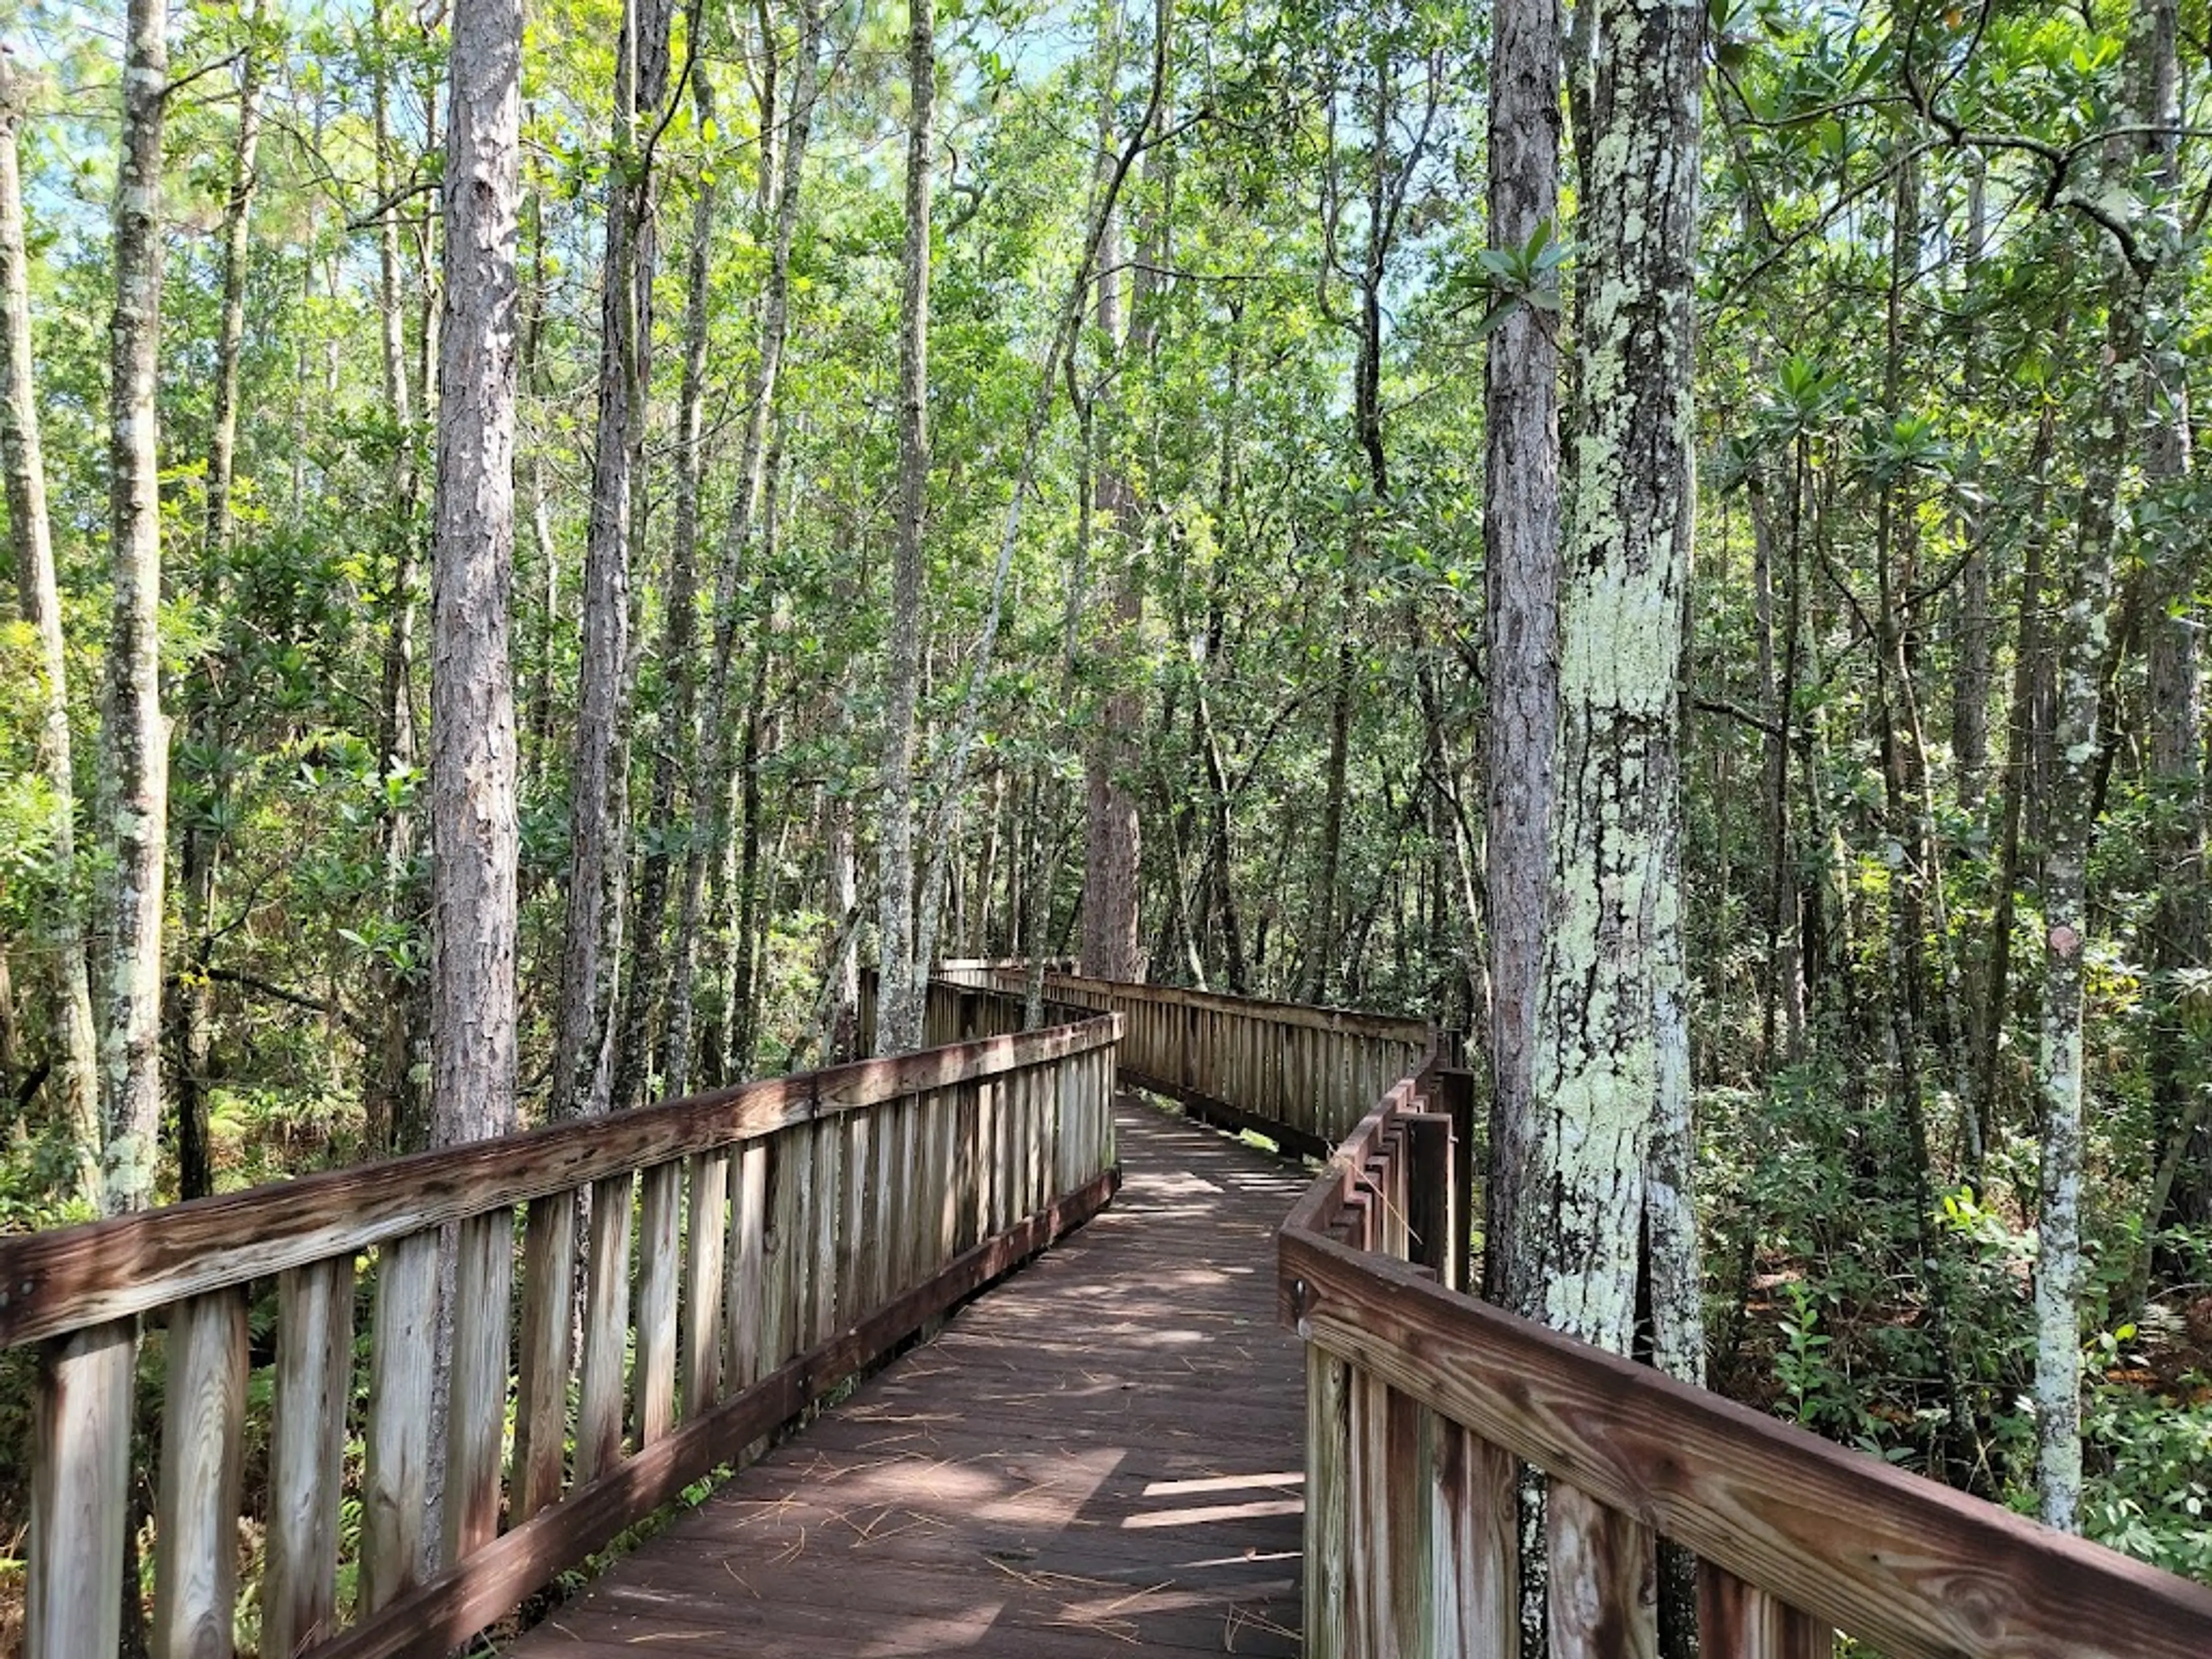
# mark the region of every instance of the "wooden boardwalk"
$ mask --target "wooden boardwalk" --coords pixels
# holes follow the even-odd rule
[[[617,1654],[895,1656],[948,1653],[1051,1659],[1152,1649],[1277,1656],[1297,1653],[1304,1389],[1302,1346],[1275,1323],[1273,1232],[1305,1181],[1297,1170],[1207,1130],[1124,1100],[1116,1114],[1126,1183],[1113,1206],[1063,1245],[961,1311],[934,1340],[913,1351],[609,1571],[507,1650],[520,1659],[583,1659]]]

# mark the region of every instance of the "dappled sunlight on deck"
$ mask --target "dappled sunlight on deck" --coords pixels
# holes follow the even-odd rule
[[[1276,1326],[1266,1240],[1302,1181],[1296,1170],[1208,1130],[1127,1103],[1118,1122],[1126,1183],[1116,1203],[1060,1247],[956,1316],[934,1341],[915,1350],[609,1572],[511,1650],[526,1659],[663,1649],[701,1656],[998,1654],[1047,1659],[1141,1649],[1283,1656],[1297,1652],[1304,1364],[1296,1338]]]

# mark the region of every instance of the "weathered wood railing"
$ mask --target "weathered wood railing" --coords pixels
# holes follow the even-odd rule
[[[1395,1079],[1419,1069],[1450,1037],[1427,1022],[1415,1018],[1229,996],[1167,987],[1087,978],[1055,971],[1046,976],[1047,994],[1060,1005],[1120,1013],[1125,1024],[1119,1063],[1123,1080],[1177,1100],[1194,1114],[1224,1127],[1262,1133],[1289,1151],[1325,1158]],[[964,963],[945,965],[952,979],[1018,992],[1025,974],[1019,963]]]
[[[1100,1208],[1113,1192],[1114,1021],[1107,1018],[752,1085],[613,1118],[550,1128],[0,1243],[0,1346],[40,1345],[27,1576],[28,1659],[103,1659],[118,1649],[134,1435],[159,1434],[159,1475],[152,1501],[152,1653],[222,1656],[233,1650],[252,1287],[274,1278],[276,1313],[259,1653],[360,1656],[447,1651],[939,1316]],[[162,1343],[167,1385],[156,1425],[133,1420],[141,1334]],[[426,1537],[434,1396],[446,1400],[441,1537]],[[450,1365],[435,1378],[441,1254],[451,1264]],[[356,1301],[370,1303],[366,1364],[356,1365]],[[570,1353],[583,1237],[581,1354]]]
[[[1627,1659],[1656,1653],[1655,1539],[1666,1537],[1697,1553],[1702,1659],[1829,1659],[1839,1631],[1899,1659],[2204,1659],[2212,1650],[2212,1593],[1517,1318],[1461,1291],[1455,1206],[1462,1146],[1431,1080],[1407,1078],[1384,1092],[1293,1211],[1279,1237],[1283,1316],[1309,1340],[1304,1651],[1310,1659],[1380,1659],[1380,1656],[1514,1656],[1519,1646],[1516,1492],[1522,1462],[1547,1478],[1549,1642],[1561,1659]]]

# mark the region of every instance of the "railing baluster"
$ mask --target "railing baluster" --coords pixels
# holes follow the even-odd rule
[[[872,1174],[873,1126],[867,1113],[853,1111],[842,1118],[841,1179],[838,1188],[838,1232],[835,1258],[835,1312],[831,1328],[842,1328],[857,1322],[866,1291],[871,1217],[867,1205]]]
[[[465,1220],[459,1224],[447,1434],[446,1475],[442,1496],[443,1564],[451,1567],[494,1540],[498,1531],[507,1386],[512,1370],[510,1316],[514,1255],[514,1221],[513,1210],[502,1207]]]
[[[188,1299],[172,1309],[167,1331],[167,1375],[155,1533],[155,1596],[151,1644],[155,1659],[218,1659],[231,1653],[236,1597],[241,1455],[246,1379],[247,1333],[244,1290],[234,1288]]]
[[[1818,1620],[1711,1563],[1698,1563],[1699,1659],[1832,1659],[1835,1635]]]
[[[636,1442],[640,1450],[664,1437],[673,1425],[678,1347],[678,1304],[683,1165],[672,1160],[649,1167],[641,1178],[639,1214],[636,1357],[632,1381]]]
[[[526,1521],[560,1497],[567,1439],[571,1334],[574,1322],[577,1212],[574,1192],[565,1192],[533,1200],[528,1206],[523,1256],[520,1349],[515,1418],[515,1523]]]
[[[723,1279],[729,1253],[730,1222],[729,1183],[731,1159],[726,1152],[694,1155],[688,1170],[689,1199],[684,1292],[683,1410],[686,1421],[702,1413],[713,1404],[721,1390]]]
[[[353,1263],[349,1255],[289,1270],[279,1276],[277,1344],[270,1457],[267,1565],[262,1594],[264,1652],[289,1656],[328,1635],[335,1609],[339,1547],[338,1528],[345,1416],[351,1382]],[[456,1354],[463,1340],[456,1321]]]
[[[361,1601],[363,1615],[375,1613],[408,1592],[422,1578],[440,1249],[439,1231],[432,1228],[392,1241],[379,1249],[370,1363],[369,1408],[362,1499]]]
[[[1657,1659],[1656,1564],[1653,1534],[1630,1517],[1564,1481],[1554,1480],[1548,1484],[1546,1504],[1548,1559],[1547,1614],[1552,1659]]]
[[[1439,1419],[1431,1540],[1437,1612],[1436,1650],[1438,1653],[1489,1656],[1491,1659],[1516,1659],[1521,1632],[1517,1466],[1510,1455],[1455,1424]]]
[[[623,1456],[624,1446],[624,1371],[630,1314],[629,1255],[635,1177],[629,1171],[592,1182],[574,1475],[580,1485],[609,1472]]]
[[[813,1170],[810,1189],[810,1257],[808,1264],[809,1312],[801,1347],[810,1348],[828,1339],[836,1328],[841,1181],[845,1132],[842,1122],[833,1117],[816,1125],[813,1143]]]
[[[1350,1367],[1315,1344],[1307,1347],[1307,1420],[1304,1534],[1304,1652],[1307,1659],[1351,1659],[1347,1573],[1351,1567],[1349,1517],[1351,1462]]]
[[[755,1382],[768,1367],[770,1321],[767,1264],[767,1242],[771,1223],[768,1207],[771,1144],[763,1140],[745,1145],[739,1158],[732,1212],[729,1261],[726,1286],[723,1393],[726,1396]]]
[[[34,1426],[25,1659],[106,1659],[120,1647],[120,1583],[127,1510],[132,1389],[137,1344],[137,1320],[125,1318],[77,1331],[46,1344],[40,1356]]]

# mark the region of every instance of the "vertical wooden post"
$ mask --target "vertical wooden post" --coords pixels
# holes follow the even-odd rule
[[[190,1298],[171,1309],[167,1336],[167,1375],[155,1536],[155,1593],[151,1646],[155,1659],[226,1659],[232,1652],[236,1588],[242,1435],[246,1376],[247,1328],[243,1290],[232,1289]]]
[[[575,1458],[575,1479],[580,1486],[611,1470],[623,1455],[624,1375],[630,1313],[629,1258],[634,1176],[627,1171],[595,1181],[592,1186],[589,1252]]]
[[[518,1525],[559,1498],[563,1478],[567,1435],[571,1338],[574,1311],[577,1212],[574,1189],[532,1200],[527,1208],[523,1256],[521,1326],[515,1423],[515,1498],[512,1520]]]
[[[1436,1271],[1440,1284],[1448,1289],[1460,1289],[1455,1252],[1456,1230],[1454,1209],[1457,1186],[1451,1120],[1441,1114],[1411,1114],[1405,1119],[1408,1170],[1407,1223],[1412,1239],[1411,1261]]]
[[[1304,1652],[1307,1659],[1356,1659],[1349,1637],[1349,1601],[1346,1582],[1349,1548],[1350,1368],[1312,1343],[1306,1348],[1307,1407],[1306,1480],[1304,1534]]]
[[[1436,1648],[1438,1653],[1517,1659],[1521,1632],[1517,1468],[1512,1456],[1453,1423],[1440,1422],[1431,1536],[1437,1611]]]
[[[1832,1659],[1835,1635],[1818,1620],[1710,1563],[1699,1562],[1698,1576],[1699,1659]]]
[[[637,1328],[633,1393],[636,1445],[641,1449],[665,1437],[673,1426],[678,1340],[677,1328],[683,1164],[674,1159],[646,1169],[641,1182],[637,1279]]]
[[[1566,1482],[1550,1480],[1546,1501],[1548,1557],[1547,1587],[1547,1622],[1553,1659],[1657,1659],[1656,1547],[1651,1532]]]
[[[499,1520],[506,1402],[511,1366],[510,1306],[514,1267],[514,1218],[512,1209],[502,1207],[459,1223],[448,1409],[446,1476],[442,1496],[443,1566],[451,1568],[496,1538]]]
[[[1459,1277],[1454,1283],[1458,1288],[1483,1282],[1473,1261],[1472,1235],[1474,1200],[1481,1177],[1475,1137],[1474,1076],[1471,1071],[1449,1067],[1437,1073],[1437,1109],[1451,1119],[1455,1147],[1454,1240],[1452,1250]]]
[[[745,1142],[738,1156],[726,1285],[723,1393],[726,1397],[752,1384],[769,1369],[770,1307],[767,1261],[768,1242],[772,1225],[769,1211],[770,1143],[765,1139]]]
[[[343,1256],[289,1270],[279,1275],[277,1344],[270,1456],[268,1556],[262,1592],[264,1649],[289,1655],[330,1635],[335,1610],[345,1413],[351,1390],[353,1260]],[[451,1437],[463,1438],[459,1395],[456,1393]],[[455,1320],[455,1370],[464,1341],[461,1320]],[[459,1500],[450,1480],[445,1498],[449,1516]]]
[[[681,1393],[684,1418],[688,1421],[711,1407],[721,1390],[723,1279],[728,1255],[731,1215],[728,1188],[732,1159],[726,1150],[694,1155],[688,1168],[689,1206],[685,1238]]]
[[[810,1206],[810,1259],[807,1272],[811,1305],[801,1348],[811,1348],[827,1340],[834,1330],[836,1321],[842,1153],[844,1139],[843,1124],[835,1117],[818,1121],[814,1127],[813,1165]]]
[[[431,1229],[392,1240],[379,1247],[371,1352],[368,1428],[362,1502],[361,1595],[363,1616],[380,1610],[420,1583],[424,1569],[429,1434],[438,1297],[439,1230]]]
[[[846,1111],[838,1121],[842,1132],[842,1179],[837,1188],[841,1208],[834,1264],[835,1286],[834,1311],[829,1329],[835,1331],[857,1323],[866,1285],[871,1218],[868,1205],[869,1189],[874,1171],[872,1108]]]
[[[72,1333],[46,1344],[40,1357],[34,1427],[25,1659],[108,1659],[120,1646],[120,1595],[127,1512],[131,1401],[137,1340],[136,1320],[120,1320]]]

